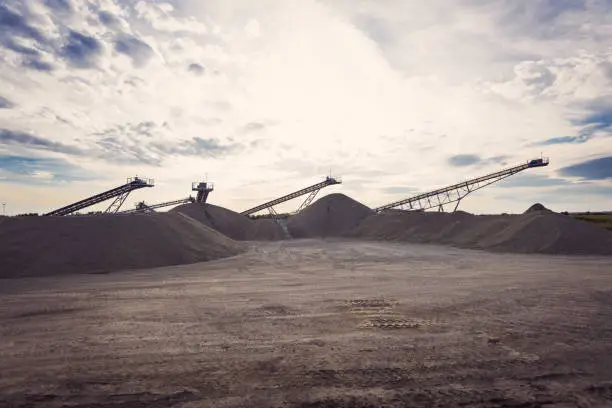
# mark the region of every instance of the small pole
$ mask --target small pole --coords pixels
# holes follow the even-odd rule
[[[6,205],[6,203],[4,202],[2,203],[3,209],[3,217],[6,213],[5,211]]]

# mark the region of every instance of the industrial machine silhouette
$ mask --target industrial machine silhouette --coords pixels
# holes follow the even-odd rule
[[[439,189],[387,204],[373,209],[377,212],[398,208],[405,210],[422,211],[437,207],[440,211],[444,211],[444,205],[456,202],[453,212],[456,211],[462,199],[471,193],[494,183],[498,182],[527,169],[546,166],[550,163],[548,157],[531,160],[526,163],[480,177]]]
[[[294,213],[299,213],[305,208],[310,205],[321,189],[329,186],[342,183],[341,179],[327,176],[324,181],[302,189],[278,198],[262,204],[240,213],[242,215],[249,216],[267,208],[273,220],[279,225],[283,232],[285,238],[290,239],[291,235],[287,226],[286,221],[278,214],[274,208],[274,206],[301,196],[308,194],[306,198]]]
[[[206,203],[208,196],[214,189],[214,184],[209,182],[203,181],[205,182],[192,182],[192,191],[197,191],[197,195],[195,201],[195,202],[200,203]]]
[[[274,210],[274,206],[293,199],[304,195],[309,194],[304,201],[299,207],[295,213],[299,213],[311,203],[322,188],[333,185],[342,183],[341,179],[328,176],[324,181],[278,198],[254,207],[240,213],[242,215],[246,215],[246,216],[254,214],[262,210],[268,209],[272,215],[276,215],[276,211]]]
[[[118,213],[120,214],[143,213],[151,213],[157,210],[162,208],[195,202],[195,199],[192,197],[176,200],[160,203],[148,205],[143,201],[136,203],[136,208],[129,210],[125,210]]]
[[[154,186],[154,180],[152,179],[141,178],[137,176],[133,178],[128,178],[126,184],[120,186],[96,195],[87,198],[60,208],[45,214],[45,216],[64,216],[94,205],[110,199],[114,199],[104,212],[107,213],[117,213],[131,192],[138,189]]]
[[[206,203],[208,196],[214,189],[213,183],[207,182],[192,182],[192,190],[197,192],[196,198],[190,197],[166,202],[148,205],[143,201],[137,203],[135,209],[127,210],[120,212],[121,214],[140,213],[150,213],[162,208],[195,202],[203,204]]]

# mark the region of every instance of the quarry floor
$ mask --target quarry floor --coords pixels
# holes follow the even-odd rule
[[[497,254],[435,246],[331,240],[301,240],[272,243],[248,243],[249,252],[233,258],[208,263],[106,274],[0,280],[0,407],[258,407],[374,407],[449,406],[480,407],[603,407],[612,405],[612,258]]]

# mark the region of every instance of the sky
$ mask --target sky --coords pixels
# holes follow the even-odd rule
[[[114,187],[135,176],[154,178],[156,187],[134,192],[125,203],[125,210],[142,200],[150,204],[187,197],[194,181],[208,180],[216,186],[208,202],[240,211],[323,180],[326,175],[341,176],[343,183],[323,190],[321,195],[341,192],[373,207],[543,157],[550,157],[550,166],[528,170],[475,194],[462,202],[461,209],[477,213],[520,213],[537,201],[556,211],[612,210],[612,42],[612,0],[324,0],[168,0],[0,0],[0,201],[6,204],[7,214],[48,211]],[[297,199],[277,209],[291,211],[300,205]]]

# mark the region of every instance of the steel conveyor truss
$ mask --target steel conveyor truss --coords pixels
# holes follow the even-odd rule
[[[120,214],[141,213],[150,213],[162,208],[184,204],[196,202],[192,196],[187,198],[150,205],[145,203],[144,201],[137,203],[135,209],[127,210],[120,212]]]
[[[456,211],[462,199],[471,193],[530,168],[547,166],[549,163],[549,158],[540,158],[500,171],[443,188],[384,205],[374,209],[377,212],[394,209],[421,211],[437,207],[439,211],[444,211],[444,206],[452,203],[456,203],[453,211]]]
[[[250,215],[266,209],[272,208],[274,206],[298,197],[309,194],[305,201],[300,206],[297,211],[298,212],[302,210],[312,202],[321,189],[328,186],[343,183],[340,179],[327,176],[324,181],[297,191],[292,193],[270,201],[252,208],[241,213],[241,215]]]
[[[110,199],[114,199],[104,212],[107,213],[117,213],[121,206],[125,201],[131,192],[135,190],[147,187],[154,187],[154,179],[145,179],[137,177],[132,178],[128,178],[126,184],[120,186],[77,202],[58,209],[45,214],[45,216],[64,216],[94,205]]]

